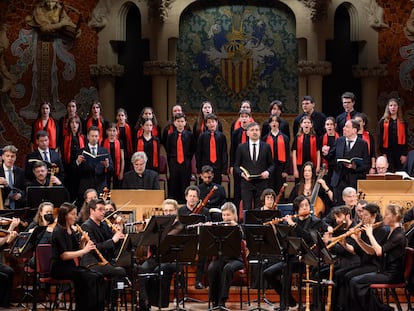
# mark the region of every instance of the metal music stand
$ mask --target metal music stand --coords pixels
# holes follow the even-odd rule
[[[164,263],[175,263],[174,291],[175,303],[175,308],[170,310],[185,311],[184,307],[182,308],[179,307],[178,290],[178,284],[179,280],[178,276],[179,270],[179,263],[185,263],[194,261],[197,253],[198,236],[194,234],[187,235],[167,235],[165,239],[162,242],[160,247],[161,261]]]
[[[152,216],[148,224],[145,229],[145,231],[141,234],[140,245],[153,245],[157,247],[157,254],[156,254],[158,265],[159,292],[160,294],[162,289],[161,274],[161,259],[159,247],[161,245],[161,241],[166,237],[171,226],[176,219],[176,215],[166,215],[162,216]],[[161,295],[159,295],[159,300],[158,302],[159,306],[159,310],[161,310]]]
[[[253,308],[249,309],[249,311],[256,310],[267,310],[262,308],[260,304],[262,299],[261,296],[261,287],[263,283],[263,254],[272,255],[281,255],[282,250],[278,239],[276,235],[276,230],[273,226],[253,225],[244,225],[243,227],[245,232],[247,245],[250,252],[250,254],[254,254],[258,257],[259,273],[259,279],[257,293],[257,306]]]
[[[186,228],[188,225],[192,225],[200,223],[204,223],[206,220],[206,216],[202,214],[192,214],[188,215],[179,215],[179,220],[185,227],[184,232],[188,233],[189,234],[199,234],[199,228],[188,229]],[[193,261],[185,263],[185,274],[184,283],[186,283],[181,286],[184,286],[184,296],[181,301],[183,305],[183,309],[185,306],[185,302],[188,301],[196,302],[200,303],[204,302],[204,301],[191,297],[187,296],[188,292],[188,265],[192,263],[194,260]],[[198,245],[197,248],[198,250]]]
[[[300,263],[302,262],[309,266],[317,266],[319,261],[318,257],[314,254],[305,241],[300,237],[295,237],[289,236],[291,237],[287,237],[288,253],[297,257]],[[302,278],[300,278],[300,283],[298,287],[299,289],[299,293],[298,297],[299,303],[298,310],[303,310],[302,293]],[[284,294],[287,299],[288,291],[285,285],[283,288],[285,292]],[[298,273],[303,274],[303,270]],[[287,302],[289,300],[284,300]]]
[[[221,267],[222,263],[223,256],[229,257],[236,258],[240,257],[241,251],[241,232],[239,226],[202,226],[200,232],[200,244],[204,246],[199,249],[199,256],[217,256]],[[224,310],[229,311],[231,310],[222,306],[222,301],[219,301],[219,306],[208,309],[208,311],[215,310]],[[210,284],[209,291],[212,289]]]

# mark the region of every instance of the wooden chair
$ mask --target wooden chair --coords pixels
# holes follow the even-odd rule
[[[73,310],[72,304],[73,300],[72,290],[73,286],[72,280],[65,280],[55,279],[51,277],[50,270],[51,265],[52,245],[50,244],[38,244],[36,248],[36,254],[35,252],[36,260],[36,268],[38,275],[38,280],[39,285],[44,284],[46,288],[49,288],[49,295],[50,295],[52,287],[55,287],[55,298],[52,300],[51,298],[50,306],[49,310],[54,310],[58,303],[58,293],[60,288],[64,286],[69,286],[69,293],[70,297],[69,306],[69,310]]]
[[[406,288],[408,282],[411,274],[413,261],[414,261],[414,249],[406,246],[404,257],[404,281],[400,283],[380,283],[370,284],[370,288],[377,291],[385,291],[386,300],[386,304],[389,305],[389,295],[390,291],[399,311],[403,311],[397,295],[396,289],[403,289],[406,297],[408,306],[408,310],[411,310],[410,295]]]

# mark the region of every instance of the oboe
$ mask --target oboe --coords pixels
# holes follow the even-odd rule
[[[94,250],[99,258],[100,259],[100,263],[99,261],[98,265],[103,266],[108,265],[109,263],[104,257],[100,251],[96,248]],[[81,227],[77,224],[75,225],[77,229],[86,240],[87,242],[91,239],[90,238]]]

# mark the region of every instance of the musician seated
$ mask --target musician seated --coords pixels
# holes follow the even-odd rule
[[[118,281],[125,281],[126,273],[125,269],[122,267],[115,266],[113,261],[114,255],[114,250],[116,243],[125,238],[124,234],[119,230],[115,229],[113,233],[113,231],[104,220],[105,210],[105,204],[103,199],[93,199],[88,203],[89,213],[89,219],[84,222],[81,226],[82,230],[88,233],[89,238],[93,241],[96,247],[99,252],[90,252],[84,255],[81,260],[81,265],[89,268],[94,271],[98,272],[111,279],[111,288],[114,288]]]
[[[226,195],[225,190],[223,186],[214,182],[213,183],[214,173],[213,167],[209,165],[204,165],[201,169],[201,173],[200,178],[204,181],[200,184],[198,186],[200,190],[200,197],[202,201],[212,191],[213,187],[217,187],[217,188],[207,202],[205,206],[210,212],[212,221],[221,221],[222,219],[221,215],[220,208],[226,201]]]
[[[180,207],[178,211],[178,215],[182,215],[186,216],[195,213],[200,214],[205,216],[205,221],[210,221],[211,217],[209,212],[207,208],[203,207],[203,203],[200,199],[200,189],[196,186],[191,185],[186,188],[185,192],[185,196],[186,204]],[[196,278],[195,289],[202,289],[205,287],[202,283],[202,277],[205,271],[206,259],[205,257],[199,257],[198,260],[196,272]]]
[[[148,160],[147,156],[144,151],[140,151],[134,153],[131,158],[131,162],[133,166],[133,170],[127,172],[124,176],[122,183],[122,189],[135,189],[156,190],[160,189],[158,177],[158,173],[152,170],[146,169],[146,164]]]
[[[223,256],[220,260],[217,258],[210,263],[208,269],[209,295],[214,307],[220,306],[224,307],[229,295],[229,291],[233,277],[234,272],[243,268],[244,266],[242,255],[232,258]],[[237,226],[238,224],[237,210],[235,204],[228,202],[221,206],[223,222],[229,222],[225,225],[232,226]]]
[[[309,198],[315,200],[312,202],[314,211],[316,216],[321,217],[328,214],[333,204],[334,197],[332,191],[329,187],[324,179],[317,176],[315,167],[313,162],[309,161],[304,163],[301,170],[299,178],[299,182],[295,185],[290,194],[289,198],[289,202],[293,202],[294,199],[299,195],[303,195]],[[319,188],[318,192],[314,193],[315,188]]]
[[[261,210],[273,210],[277,209],[277,206],[274,206],[274,203],[276,198],[276,194],[273,189],[269,188],[265,188],[267,189],[264,189],[261,195],[260,199],[263,205],[262,204]]]
[[[342,192],[342,199],[345,203],[343,205],[350,209],[351,214],[351,218],[356,222],[360,222],[358,221],[360,220],[356,211],[357,209],[358,199],[356,190],[352,187],[346,187]],[[324,219],[325,222],[331,226],[334,227],[336,226],[336,222],[334,217],[332,213],[329,213]]]
[[[297,214],[296,216],[288,215],[284,216],[284,221],[290,226],[292,236],[301,237],[309,247],[313,246],[317,241],[314,240],[314,236],[317,232],[322,233],[328,231],[328,226],[325,222],[311,214],[309,199],[304,195],[300,195],[293,200],[293,211]],[[296,305],[296,301],[292,295],[291,291],[292,279],[292,273],[295,272],[304,271],[304,268],[295,255],[289,255],[285,261],[280,261],[265,269],[263,273],[264,278],[268,283],[280,296],[280,310],[285,310],[289,307],[293,307]],[[286,297],[282,296],[283,288],[284,286],[287,291]],[[283,285],[281,281],[282,274],[287,277],[283,281]],[[291,266],[291,268],[286,272],[288,261]]]
[[[27,186],[63,186],[63,185],[60,179],[55,175],[51,174],[51,175],[52,176],[48,177],[49,170],[48,172],[47,164],[45,162],[39,161],[40,162],[35,162],[33,165],[33,177],[27,184]]]
[[[10,308],[10,296],[13,285],[14,270],[9,266],[0,262],[0,307],[5,308]],[[7,230],[0,235],[0,252],[7,248],[11,247],[13,242],[18,235],[15,229],[20,223],[20,218],[13,218]]]
[[[98,195],[96,190],[92,188],[88,188],[90,189],[85,190],[84,194],[82,207],[80,209],[79,214],[77,219],[77,223],[80,225],[84,222],[89,218],[89,211],[88,204],[91,200],[96,199],[98,199]]]
[[[156,255],[157,250],[155,245],[150,246],[150,256],[138,268],[138,274],[157,273],[160,267],[162,272],[163,270],[163,276],[161,280],[162,285],[160,286],[164,289],[169,289],[171,281],[173,275],[176,271],[176,263],[161,263],[159,268],[158,259]],[[149,311],[151,306],[149,296],[150,292],[156,291],[156,297],[159,297],[159,286],[151,286],[151,279],[144,276],[139,276],[139,311]],[[162,206],[163,215],[178,215],[178,202],[173,199],[167,199],[163,201]],[[169,230],[169,235],[175,235],[182,231],[183,225],[176,220]],[[164,296],[160,301],[169,300],[169,290],[165,290],[160,294]]]

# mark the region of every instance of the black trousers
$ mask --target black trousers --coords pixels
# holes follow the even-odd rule
[[[2,264],[0,264],[0,307],[9,307],[10,303],[10,295],[12,287],[12,283],[14,274],[14,270],[10,267],[6,265]]]

